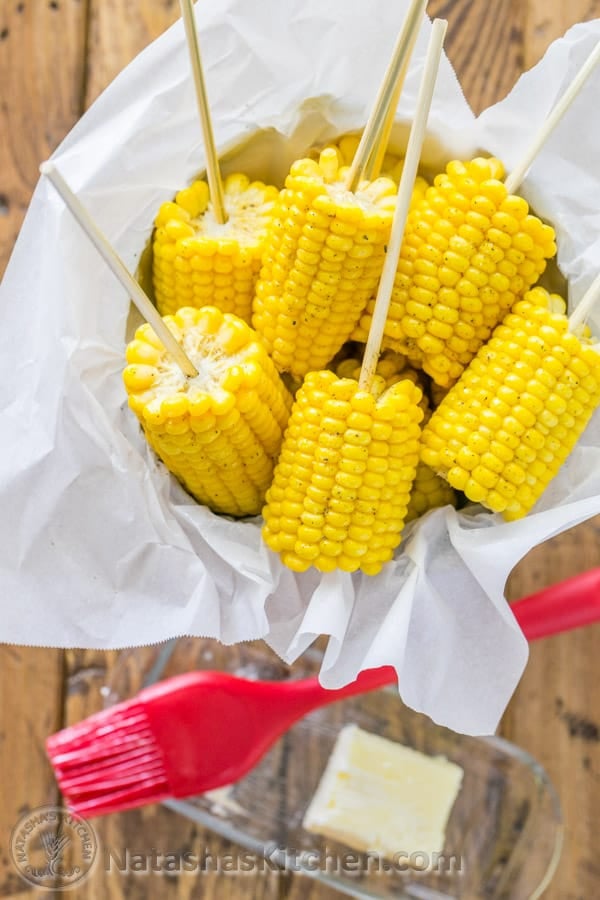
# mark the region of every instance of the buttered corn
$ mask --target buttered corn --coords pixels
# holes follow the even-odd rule
[[[509,194],[501,180],[505,174],[502,165],[497,159],[477,158],[465,163],[453,160],[426,192],[424,199],[409,215],[382,345],[406,355],[442,386],[449,386],[456,380],[508,310],[537,280],[556,251],[553,229],[531,214],[525,199]],[[352,337],[363,340],[371,323],[372,300]]]
[[[253,308],[252,324],[262,337],[278,369],[300,378],[310,371],[324,368],[348,338],[379,281],[391,226],[396,188],[390,179],[380,178],[371,183],[362,183],[354,194],[349,192],[343,183],[347,170],[340,167],[337,152],[331,147],[321,153],[319,162],[305,158],[292,165],[270,226]]]
[[[162,315],[175,313],[182,306],[216,306],[224,312],[234,313],[249,323],[255,284],[259,272],[266,231],[278,193],[277,188],[258,182],[250,182],[246,175],[235,174],[228,177],[224,184],[224,203],[228,219],[225,224],[218,224],[209,201],[208,184],[200,179],[177,194],[175,200],[162,205],[156,218],[153,242],[153,284],[157,307]]]
[[[239,318],[212,307],[184,308],[165,320],[198,370],[198,377],[186,379],[149,326],[142,325],[127,348],[127,365],[123,376],[131,407],[139,419],[149,444],[171,472],[196,499],[216,512],[237,516],[259,514],[271,479],[291,407],[291,398],[273,364],[253,330]]]
[[[308,374],[296,397],[281,453],[263,513],[264,520],[263,537],[269,547],[280,554],[285,565],[296,571],[304,571],[312,565],[324,573],[338,568],[350,572],[360,570],[367,574],[376,574],[391,557],[400,540],[419,454],[420,422],[424,414],[419,405],[421,390],[409,380],[398,381],[387,390],[381,376],[375,376],[373,392],[360,390],[355,379],[337,377],[331,370]]]
[[[431,509],[447,505],[456,506],[456,493],[447,481],[435,473],[431,468],[420,460],[416,468],[414,481],[411,488],[405,522],[408,522],[424,514]],[[401,355],[389,350],[382,353],[376,368],[376,374],[383,379],[386,389],[401,380],[410,380],[423,391],[419,404],[424,416],[422,424],[426,423],[431,415],[428,399],[425,392],[422,375],[408,366],[407,360]],[[338,363],[335,369],[337,376],[358,379],[362,362],[358,358],[349,357]]]
[[[600,356],[590,345],[585,335],[581,338],[569,332],[564,301],[538,286],[517,303],[443,400],[423,432],[421,459],[473,501],[481,503],[510,520],[524,516],[536,502],[572,449],[600,401]]]

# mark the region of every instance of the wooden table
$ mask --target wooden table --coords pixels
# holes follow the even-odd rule
[[[38,162],[47,157],[87,107],[116,74],[146,44],[165,29],[179,15],[176,0],[48,0],[3,0],[0,4],[0,274],[4,269],[37,177]],[[600,811],[600,720],[595,700],[600,682],[599,626],[534,645],[527,671],[502,723],[501,733],[531,752],[545,766],[560,793],[567,826],[566,845],[557,876],[546,896],[552,900],[589,900],[600,895],[600,862],[597,851],[597,828]],[[11,866],[7,851],[8,836],[21,811],[60,800],[43,749],[44,738],[59,727],[83,717],[100,706],[100,689],[114,661],[114,654],[36,649],[7,646],[0,648],[1,685],[0,704],[0,896],[39,896],[38,891],[28,891]],[[499,99],[511,88],[521,71],[536,63],[550,42],[576,21],[600,16],[600,0],[430,0],[429,12],[450,19],[447,50],[475,112]],[[272,874],[231,877],[107,876],[102,865],[76,894],[80,898],[183,898],[308,897],[324,900],[335,892],[314,888],[302,878]],[[509,595],[514,598],[600,563],[600,520],[594,520],[531,552],[510,577]],[[147,809],[113,817],[97,825],[101,846],[146,851],[152,847],[219,850],[219,842],[165,810]],[[3,597],[1,602],[18,604],[19,597]]]

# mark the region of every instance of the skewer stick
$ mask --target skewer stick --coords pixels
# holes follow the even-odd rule
[[[387,150],[392,129],[399,101],[401,95],[419,30],[421,19],[417,19],[417,25],[409,38],[410,43],[407,49],[404,63],[398,74],[389,103],[379,137],[374,148],[361,173],[362,178],[371,181],[379,176]],[[421,12],[425,13],[426,1],[421,7]]]
[[[509,194],[515,193],[519,188],[533,161],[552,132],[577,96],[595,67],[600,61],[600,40],[596,45],[567,89],[551,111],[520,162],[506,178],[505,185]]]
[[[433,24],[417,101],[416,113],[411,129],[397,197],[390,238],[378,291],[359,378],[359,389],[371,390],[379,355],[394,284],[406,222],[425,135],[428,117],[434,91],[447,25],[446,20],[436,19]]]
[[[180,5],[187,41],[196,93],[205,149],[207,176],[212,203],[216,219],[219,224],[227,223],[227,215],[225,209],[223,187],[217,156],[211,117],[203,71],[193,6],[193,0],[180,0]]]
[[[358,185],[364,169],[374,153],[379,142],[387,142],[410,58],[423,17],[427,0],[412,0],[411,4],[395,46],[392,57],[380,87],[375,103],[355,154],[346,183],[348,190],[354,191]]]
[[[127,292],[143,317],[151,326],[160,340],[186,376],[193,377],[199,374],[197,369],[182,348],[136,280],[132,276],[122,261],[79,200],[66,183],[52,162],[48,161],[39,166],[41,174],[48,178],[76,220]]]
[[[569,318],[569,331],[575,333],[584,324],[596,302],[600,299],[600,274],[598,274],[586,292],[584,296]]]

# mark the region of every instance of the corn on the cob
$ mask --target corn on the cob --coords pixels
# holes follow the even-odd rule
[[[454,160],[426,192],[424,201],[410,212],[382,346],[405,354],[442,386],[449,386],[456,380],[508,310],[537,280],[556,250],[553,229],[531,214],[525,199],[509,194],[501,181],[505,171],[497,159],[477,158],[465,163]],[[370,327],[372,307],[370,302],[353,337],[360,340]]]
[[[447,505],[456,506],[456,495],[452,487],[423,462],[419,461],[410,494],[405,522],[407,523],[424,514],[431,509]],[[424,414],[423,425],[428,421],[431,415],[427,396],[424,391],[422,376],[409,367],[406,358],[390,350],[382,352],[375,373],[383,379],[387,388],[401,380],[408,379],[423,390],[422,399],[418,402]],[[340,362],[335,368],[337,376],[358,379],[361,366],[360,360],[355,357],[348,357]]]
[[[224,225],[218,224],[209,202],[208,184],[200,179],[177,194],[175,201],[162,204],[156,218],[153,242],[153,281],[156,303],[161,315],[173,314],[182,306],[216,306],[224,312],[234,313],[249,323],[255,284],[259,273],[266,232],[278,194],[277,188],[250,181],[245,175],[235,174],[228,177],[224,184],[224,201],[228,219]]]
[[[538,499],[580,436],[600,399],[600,357],[590,345],[586,336],[580,338],[569,332],[564,301],[539,287],[529,292],[516,304],[433,414],[423,433],[421,458],[473,501],[482,503],[510,520],[524,516]]]
[[[326,366],[350,335],[380,277],[391,226],[396,188],[392,180],[381,178],[371,183],[364,182],[354,194],[344,186],[346,168],[340,168],[336,152],[331,148],[322,152],[318,163],[309,159],[300,160],[293,165],[277,205],[267,238],[263,266],[257,283],[252,323],[263,339],[278,369],[299,377]]]
[[[148,442],[167,467],[196,499],[216,512],[237,516],[258,515],[271,479],[291,407],[291,398],[255,332],[243,320],[212,307],[184,308],[165,320],[198,370],[198,377],[186,379],[148,325],[142,325],[127,348],[127,366],[124,371],[124,381],[129,397],[129,405],[139,418]]]
[[[296,571],[304,571],[312,565],[324,573],[338,568],[351,572],[359,569],[368,574],[376,574],[391,557],[400,540],[419,452],[420,422],[424,414],[418,405],[422,392],[409,380],[400,381],[386,391],[383,379],[376,375],[372,392],[359,390],[356,380],[337,377],[332,371],[319,371],[308,374],[297,395],[263,514],[265,522],[263,533],[266,544],[281,555],[284,564]]]

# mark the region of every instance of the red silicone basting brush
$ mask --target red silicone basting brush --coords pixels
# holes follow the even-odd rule
[[[390,666],[362,672],[356,681],[338,690],[323,689],[316,678],[285,682],[251,681],[220,672],[201,671],[171,678],[141,691],[135,698],[118,704],[48,738],[47,750],[60,786],[70,808],[83,815],[101,815],[171,798],[198,794],[238,780],[254,766],[282,733],[309,711],[344,698],[379,688],[396,680],[396,673]],[[600,567],[521,600],[511,607],[526,637],[531,640],[579,627],[600,620]]]

